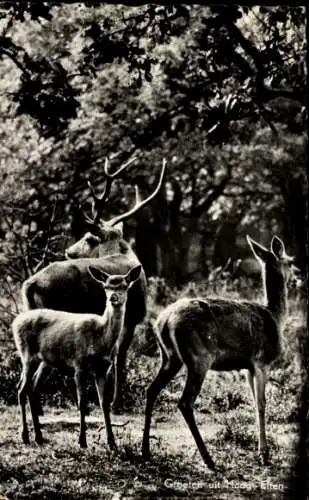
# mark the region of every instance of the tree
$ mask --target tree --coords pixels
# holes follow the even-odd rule
[[[2,156],[5,162],[9,159],[10,169],[1,187],[1,199],[11,199],[14,206],[28,207],[30,199],[39,204],[38,219],[57,198],[60,231],[67,233],[68,215],[74,213],[73,227],[76,234],[82,232],[75,205],[87,200],[86,180],[90,178],[98,189],[102,184],[102,165],[105,155],[111,156],[115,163],[135,154],[137,162],[124,179],[129,185],[138,180],[142,190],[148,190],[149,179],[160,167],[162,156],[168,156],[169,170],[166,198],[163,193],[150,215],[139,216],[136,226],[137,248],[149,273],[159,271],[153,257],[161,253],[161,272],[175,281],[186,278],[197,238],[205,241],[205,231],[212,240],[221,217],[228,211],[261,221],[265,207],[272,207],[273,214],[285,206],[286,233],[293,229],[293,245],[299,249],[303,240],[294,207],[293,197],[273,173],[281,168],[274,164],[275,151],[286,147],[304,130],[305,64],[305,10],[301,7],[260,7],[179,5],[171,6],[148,4],[133,7],[92,3],[67,5],[46,2],[41,5],[25,2],[19,6],[3,2],[0,10],[4,27],[0,43],[3,67],[4,109],[5,118],[2,135],[9,148]],[[110,207],[128,205],[131,192],[123,187],[111,195]],[[23,189],[15,194],[12,189],[16,181],[23,182]],[[303,177],[303,165],[300,159],[295,177]],[[299,158],[303,155],[304,139],[297,144]],[[259,130],[270,138],[259,142]],[[258,169],[254,160],[256,147],[259,151]],[[282,153],[283,164],[295,151],[288,154]],[[270,146],[273,153],[260,150]],[[13,74],[17,82],[13,85]]]

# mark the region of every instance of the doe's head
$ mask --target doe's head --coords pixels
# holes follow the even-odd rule
[[[286,283],[293,287],[298,287],[301,283],[300,275],[301,273],[299,269],[295,264],[295,259],[293,256],[289,256],[286,252],[284,242],[277,236],[273,236],[269,250],[251,238],[247,234],[247,241],[254,255],[266,271],[275,271],[277,275],[281,275]]]
[[[93,279],[101,283],[105,291],[106,295],[106,299],[107,303],[110,303],[113,307],[117,307],[125,305],[127,298],[127,294],[133,283],[139,279],[142,270],[142,266],[140,264],[130,269],[128,273],[124,275],[112,275],[107,273],[98,267],[94,266],[89,266],[88,270]]]

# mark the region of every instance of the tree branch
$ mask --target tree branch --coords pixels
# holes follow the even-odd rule
[[[240,29],[235,25],[232,19],[225,15],[221,14],[218,16],[221,21],[226,27],[232,36],[252,59],[256,69],[256,94],[258,99],[262,102],[266,102],[277,98],[278,97],[283,97],[297,101],[304,105],[305,101],[305,95],[300,89],[278,88],[273,88],[266,84],[264,80],[267,76],[267,72],[264,65],[263,60],[264,57],[252,42],[244,36]]]
[[[213,186],[209,194],[197,205],[195,209],[192,210],[192,215],[197,218],[201,216],[205,212],[207,211],[218,198],[218,197],[222,195],[226,186],[231,178],[232,167],[229,165],[226,176],[220,181],[218,185]]]
[[[28,70],[28,66],[31,61],[30,57],[25,50],[21,47],[16,45],[9,37],[5,36],[0,36],[0,57],[2,53],[3,54],[10,58],[22,72],[26,72]]]

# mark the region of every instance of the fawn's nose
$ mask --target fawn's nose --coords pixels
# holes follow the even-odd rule
[[[113,305],[117,305],[120,304],[119,296],[115,293],[114,293],[113,294],[112,293],[110,297],[110,301]]]

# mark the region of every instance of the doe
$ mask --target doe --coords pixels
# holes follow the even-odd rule
[[[187,368],[187,377],[183,393],[178,406],[193,436],[203,460],[210,469],[215,469],[214,463],[206,447],[196,424],[193,411],[193,406],[201,388],[208,369],[222,371],[247,369],[248,380],[255,402],[259,444],[258,453],[264,465],[268,459],[268,450],[265,429],[265,368],[280,354],[280,337],[287,311],[287,283],[292,271],[296,272],[292,257],[286,254],[284,244],[277,236],[273,237],[269,250],[247,236],[247,240],[254,255],[261,263],[265,297],[265,306],[250,302],[216,298],[198,299],[183,298],[168,306],[158,317],[155,330],[161,354],[161,367],[156,377],[148,389],[142,449],[143,457],[147,459],[150,455],[149,438],[152,411],[156,398],[161,391],[183,366]]]
[[[28,395],[33,423],[36,443],[42,444],[43,440],[38,415],[38,409],[35,403],[35,394],[38,382],[46,366],[54,366],[62,370],[67,369],[73,373],[76,386],[78,403],[80,415],[80,426],[79,443],[81,447],[87,447],[85,418],[86,410],[85,376],[88,371],[93,372],[100,405],[104,416],[106,428],[108,445],[112,448],[116,448],[110,420],[109,398],[104,395],[107,374],[111,366],[112,352],[123,327],[128,291],[135,281],[139,279],[141,271],[141,264],[131,268],[126,275],[111,275],[94,266],[89,266],[89,274],[103,286],[106,296],[106,306],[102,316],[94,314],[72,313],[47,309],[36,309],[24,312],[18,315],[13,322],[12,327],[14,338],[22,363],[22,372],[19,388],[18,395],[22,421],[22,439],[25,444],[29,443],[29,436],[26,418],[26,401]],[[40,369],[36,371],[38,359],[40,363]]]

